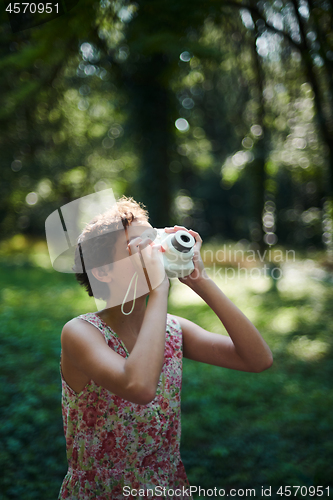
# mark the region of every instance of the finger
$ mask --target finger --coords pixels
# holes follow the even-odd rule
[[[192,235],[195,239],[196,240],[195,249],[201,250],[200,249],[203,242],[200,236],[198,235],[197,239],[194,235]]]
[[[151,265],[153,266],[157,264],[162,262],[162,256],[161,254],[162,248],[160,244],[151,244],[141,249],[140,247],[140,255],[144,256],[146,260],[147,265]]]
[[[146,238],[140,242],[139,242],[138,246],[140,251],[141,251],[145,248],[152,244],[153,240],[152,239],[147,237],[148,238]]]
[[[137,253],[139,250],[138,245],[139,247],[139,243],[143,240],[139,237],[137,237],[130,241],[127,246],[130,252],[130,254]]]
[[[157,243],[152,243],[151,246],[152,249],[157,252],[159,251],[161,252],[165,252],[165,251],[161,244]]]
[[[183,230],[188,231],[184,226],[175,225],[174,227],[169,227],[164,229],[166,233],[167,232],[175,232],[179,230]]]
[[[202,243],[202,239],[199,233],[191,229],[188,229],[190,230],[186,230],[195,238],[196,242],[198,242]]]
[[[161,244],[156,244],[154,243],[150,245],[151,250],[151,254],[152,258],[157,257],[158,253],[165,250],[162,248]]]

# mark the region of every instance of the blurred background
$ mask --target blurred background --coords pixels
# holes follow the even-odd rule
[[[0,499],[56,499],[66,469],[65,446],[61,421],[59,364],[61,327],[72,317],[96,308],[78,287],[73,276],[54,272],[51,266],[45,242],[44,226],[47,215],[76,198],[111,187],[117,197],[126,194],[146,204],[154,227],[180,224],[198,231],[204,240],[203,256],[213,278],[258,327],[272,349],[275,361],[271,369],[261,374],[245,374],[184,361],[182,455],[191,484],[207,488],[257,488],[272,486],[272,498],[281,486],[304,486],[301,497],[313,496],[310,487],[333,486],[333,420],[332,415],[333,331],[333,4],[331,0],[246,0],[242,1],[156,0],[82,0],[62,17],[14,34],[2,5],[0,30],[0,289],[1,399]],[[225,333],[207,306],[181,284],[173,281],[170,294],[170,312],[184,316],[211,330]]]

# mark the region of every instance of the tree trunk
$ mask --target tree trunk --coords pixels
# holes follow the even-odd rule
[[[332,131],[333,116],[326,117],[324,112],[325,104],[317,77],[315,72],[314,65],[306,37],[306,25],[299,13],[297,0],[292,0],[301,36],[301,48],[302,60],[304,64],[307,78],[313,90],[315,105],[316,105],[318,122],[322,137],[327,146],[328,152],[329,181],[326,186],[327,190],[327,195],[331,197],[333,196],[333,129]],[[331,106],[326,106],[327,109],[331,109]]]
[[[173,126],[170,109],[172,102],[168,91],[163,81],[163,76],[168,60],[163,54],[157,54],[150,60],[139,66],[130,84],[127,78],[127,85],[130,102],[129,106],[130,112],[129,120],[131,132],[139,144],[139,154],[141,163],[134,196],[146,205],[150,214],[151,223],[156,227],[164,227],[170,224],[170,211],[172,197],[169,172],[170,154],[170,149],[173,142],[172,131]]]

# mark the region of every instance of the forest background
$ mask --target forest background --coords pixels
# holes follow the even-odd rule
[[[332,486],[332,360],[333,158],[333,0],[258,0],[230,1],[166,0],[108,1],[81,0],[69,12],[49,22],[13,33],[4,7],[1,11],[0,40],[0,163],[1,348],[4,356],[1,368],[2,392],[1,452],[1,499],[55,498],[66,468],[61,423],[58,368],[59,333],[66,320],[94,306],[77,289],[72,276],[57,274],[51,269],[44,238],[44,221],[50,213],[76,198],[111,187],[116,196],[129,195],[146,204],[155,228],[178,223],[198,231],[205,241],[206,265],[217,271],[217,281],[263,332],[274,353],[275,364],[266,374],[221,373],[215,368],[184,363],[183,429],[182,452],[191,483],[206,487],[241,488],[266,486],[303,485],[311,497],[310,487]],[[174,283],[170,295],[170,310],[219,331],[220,327],[205,305]]]

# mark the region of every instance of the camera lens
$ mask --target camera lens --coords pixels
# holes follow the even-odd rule
[[[172,244],[174,248],[180,252],[186,253],[190,251],[194,245],[195,244],[195,240],[191,235],[184,231],[177,231],[174,235],[171,240],[171,244]]]

